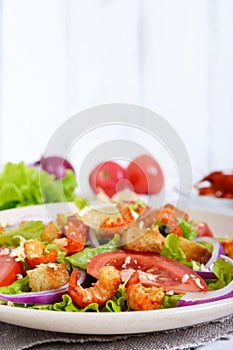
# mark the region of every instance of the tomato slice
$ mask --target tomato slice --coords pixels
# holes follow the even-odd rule
[[[95,278],[99,278],[99,271],[101,267],[110,265],[113,266],[121,271],[123,282],[136,270],[139,272],[139,276],[142,284],[146,286],[150,286],[163,287],[165,291],[172,291],[179,294],[190,292],[208,291],[208,288],[205,282],[199,275],[189,268],[182,264],[176,261],[156,254],[151,253],[137,252],[120,250],[118,251],[101,253],[90,259],[87,265],[87,272]]]
[[[7,248],[0,248],[0,287],[9,285],[18,279],[18,274],[22,275],[23,274],[23,270],[21,262],[17,261],[16,262],[16,257],[10,257],[11,249]]]

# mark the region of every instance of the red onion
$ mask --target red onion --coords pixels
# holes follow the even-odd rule
[[[218,241],[213,238],[205,236],[201,236],[203,237],[197,237],[196,242],[206,242],[210,243],[213,247],[213,249],[211,257],[207,263],[205,265],[206,268],[210,268],[213,263],[217,260],[220,255],[220,250],[221,246],[219,241]]]
[[[195,271],[198,275],[204,279],[208,280],[211,279],[215,279],[216,281],[217,277],[212,271],[199,271],[195,270]]]
[[[96,247],[100,245],[100,244],[96,236],[95,230],[94,229],[90,227],[88,231],[88,238],[92,247]]]
[[[75,172],[74,168],[68,160],[61,157],[55,156],[52,156],[48,157],[41,157],[41,159],[32,164],[37,170],[38,168],[44,170],[50,174],[56,175],[55,176],[56,180],[63,178],[66,174],[66,169],[70,169],[74,172]]]
[[[30,292],[19,294],[0,294],[0,298],[11,302],[25,304],[48,304],[57,302],[61,301],[62,295],[68,291],[69,284],[67,282],[67,284],[57,289],[50,290],[38,292]]]
[[[215,291],[201,292],[189,292],[182,296],[177,305],[178,307],[185,306],[189,306],[202,304],[204,303],[222,300],[233,297],[233,281],[223,288]]]
[[[221,257],[224,261],[225,260],[233,265],[233,259],[232,259],[229,257],[225,255],[220,255],[220,259]]]

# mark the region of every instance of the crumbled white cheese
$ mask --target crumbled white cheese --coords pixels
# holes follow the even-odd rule
[[[166,295],[170,296],[174,295],[174,291],[172,289],[171,291],[167,291],[166,294]]]
[[[129,263],[130,265],[131,259],[130,255],[129,257],[128,255],[125,259],[125,261],[123,265],[122,264],[122,268],[126,268]]]
[[[0,256],[8,255],[12,256],[10,254],[10,250],[7,248],[5,248],[0,251]]]
[[[24,277],[22,276],[24,275],[20,274],[15,275],[17,276],[17,279],[22,279]]]
[[[204,287],[201,283],[200,279],[199,278],[195,278],[194,281],[199,288],[203,289]]]
[[[190,276],[188,274],[184,274],[181,281],[183,282],[181,283],[185,283],[189,280]]]
[[[55,263],[48,263],[47,265],[48,267],[53,269],[56,270],[58,269],[58,265]]]

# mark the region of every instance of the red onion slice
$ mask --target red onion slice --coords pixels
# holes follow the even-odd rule
[[[69,284],[67,282],[67,284],[57,289],[50,290],[38,292],[30,292],[19,294],[0,294],[0,298],[11,302],[25,304],[48,304],[57,302],[61,301],[62,297],[62,295],[68,291]]]
[[[213,249],[211,257],[207,263],[205,265],[206,268],[210,268],[213,263],[217,260],[220,255],[220,242],[210,237],[204,236],[200,237],[199,236],[196,240],[196,242],[206,242],[210,243],[213,247]]]
[[[199,271],[195,270],[195,271],[198,275],[204,279],[209,280],[209,279],[213,280],[212,279],[216,280],[217,278],[217,276],[211,271]]]
[[[201,292],[189,292],[184,295],[179,301],[177,305],[178,307],[185,306],[199,305],[200,304],[211,302],[222,300],[233,297],[233,280],[232,282],[223,288],[215,291]]]
[[[37,170],[44,169],[47,173],[55,175],[56,180],[63,178],[66,174],[66,170],[69,169],[73,171],[75,173],[74,167],[71,164],[67,159],[57,156],[51,156],[47,157],[41,157],[41,159],[33,163],[32,166]]]
[[[232,259],[228,256],[224,255],[220,255],[220,259],[221,257],[222,259],[227,261],[233,265],[233,259]]]
[[[100,244],[96,236],[95,230],[94,229],[90,227],[88,233],[88,238],[92,247],[94,247],[94,248],[100,245]]]

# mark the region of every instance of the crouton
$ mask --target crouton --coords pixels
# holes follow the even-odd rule
[[[123,234],[121,240],[123,246],[125,250],[129,250],[147,252],[160,253],[165,239],[159,230],[157,226],[152,229],[145,229],[137,227],[132,227]],[[207,263],[211,256],[211,253],[204,247],[200,244],[189,240],[182,237],[180,237],[180,246],[186,256],[186,260],[189,261],[193,260],[203,264]]]
[[[186,256],[186,260],[189,261],[193,260],[198,262],[202,264],[206,264],[210,258],[211,257],[211,253],[205,247],[200,244],[182,237],[180,237],[180,248],[182,249]]]
[[[132,227],[126,231],[122,236],[122,243],[123,245],[125,250],[141,251],[146,252],[150,252],[159,253],[161,250],[164,243],[164,238],[159,231],[159,230],[156,226],[152,229],[145,229],[138,227]]]
[[[41,234],[41,238],[43,241],[47,241],[51,242],[55,239],[61,237],[62,233],[60,229],[56,226],[54,222],[51,221],[45,228]]]
[[[40,265],[36,268],[32,270],[27,270],[27,274],[29,277],[29,285],[31,289],[32,292],[35,292],[47,290],[56,289],[68,283],[69,279],[69,274],[66,268],[66,265],[64,264],[48,263],[50,264],[42,264]]]

